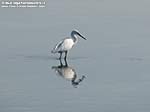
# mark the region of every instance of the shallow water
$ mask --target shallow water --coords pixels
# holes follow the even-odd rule
[[[135,6],[135,0],[121,2],[117,0],[113,2],[109,0],[105,1],[101,0],[102,1],[93,0],[95,1],[71,1],[65,0],[61,1],[51,1],[47,2],[46,8],[28,9],[0,9],[1,16],[0,21],[0,63],[0,112],[45,112],[49,111],[58,112],[74,112],[78,111],[87,112],[150,112],[150,68],[150,54],[149,50],[150,46],[149,42],[150,40],[150,14],[149,1],[137,1]],[[72,81],[66,79],[57,73],[53,68],[62,69],[66,67],[60,67],[60,63],[58,59],[59,55],[54,55],[50,53],[55,43],[66,36],[69,36],[72,29],[76,28],[88,39],[86,40],[80,39],[76,46],[69,52],[69,56],[67,60],[68,68],[75,72],[77,77],[76,82],[84,76],[86,76],[79,84],[73,85]],[[64,65],[65,60],[62,60]]]

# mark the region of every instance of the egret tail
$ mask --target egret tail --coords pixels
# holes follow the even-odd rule
[[[51,49],[51,53],[55,53],[53,54],[57,53],[57,51],[53,49],[52,51]]]

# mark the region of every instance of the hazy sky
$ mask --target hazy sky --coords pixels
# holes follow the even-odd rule
[[[56,0],[45,0],[46,4],[46,8],[45,9],[41,9],[39,10],[44,10],[46,13],[47,11],[50,13],[67,13],[65,14],[69,13],[73,13],[77,12],[77,16],[78,14],[82,14],[84,13],[90,15],[94,14],[111,15],[150,15],[150,1],[148,0],[91,0],[75,0],[77,1],[69,0],[60,0],[62,1]],[[30,10],[31,11],[33,9],[21,9],[21,10],[17,8],[18,9],[13,9],[9,10],[8,11],[12,12],[14,10],[17,12],[20,10],[21,11],[25,10],[25,12]],[[5,9],[1,8],[0,13],[7,13],[7,11],[7,9]]]
[[[149,15],[150,13],[150,1],[148,0],[91,0],[78,0],[76,1],[64,0],[62,1],[52,1],[47,2],[47,5],[49,9],[56,9],[54,8],[58,9],[54,11],[58,12],[57,11],[63,12],[64,10],[64,14],[66,11],[66,13],[78,11],[79,14],[83,12],[83,13],[94,14],[111,15]]]

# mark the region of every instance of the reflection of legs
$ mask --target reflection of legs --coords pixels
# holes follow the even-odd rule
[[[66,60],[68,51],[65,51],[65,55],[64,59]]]

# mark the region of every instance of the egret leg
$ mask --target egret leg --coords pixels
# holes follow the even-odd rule
[[[59,58],[61,61],[62,53],[63,52],[60,52],[60,56]]]
[[[68,51],[65,51],[65,55],[64,59],[66,60]]]
[[[64,59],[65,63],[65,66],[68,67],[67,59]]]

